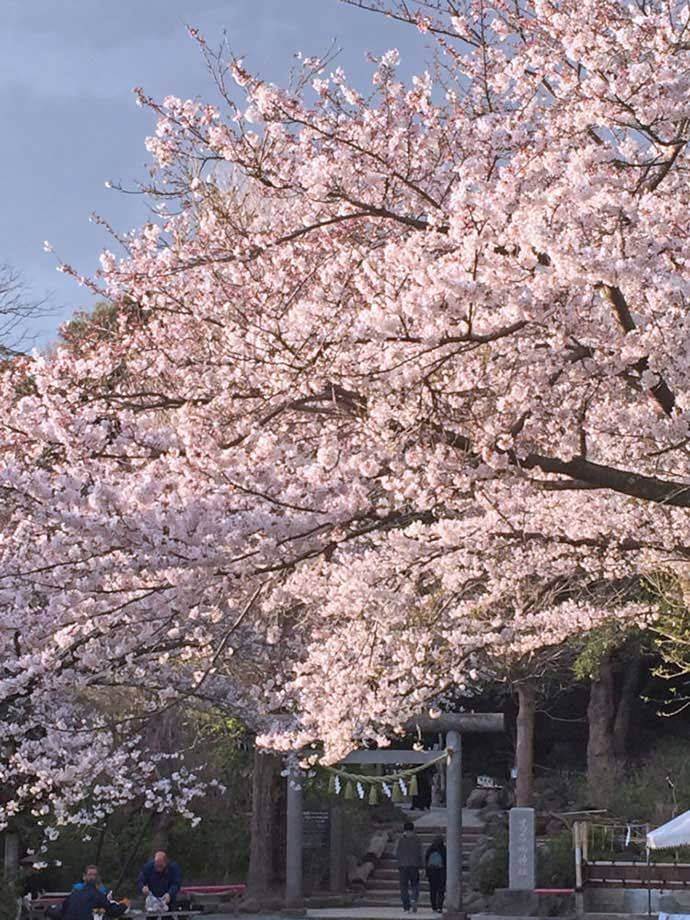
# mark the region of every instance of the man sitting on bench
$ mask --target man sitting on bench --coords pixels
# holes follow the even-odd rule
[[[106,895],[108,894],[108,890],[101,880],[98,867],[94,865],[88,865],[85,869],[81,882],[73,884],[72,891],[83,891],[89,885],[94,885],[98,891]]]
[[[85,868],[83,883],[76,884],[70,894],[62,903],[61,914],[62,920],[92,920],[94,910],[103,910],[106,916],[112,918],[119,917],[126,912],[128,905],[126,901],[119,903],[114,901],[99,886],[99,877],[98,868],[92,864]]]
[[[176,906],[176,900],[181,884],[181,870],[177,863],[170,861],[165,851],[159,851],[154,854],[154,858],[145,864],[139,876],[138,883],[139,890],[146,899],[152,896],[162,902],[169,911],[174,911]],[[152,912],[147,905],[146,912]]]

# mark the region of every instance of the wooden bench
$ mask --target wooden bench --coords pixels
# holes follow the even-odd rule
[[[199,900],[202,904],[214,903],[218,901],[229,903],[234,914],[238,913],[240,905],[246,893],[246,884],[222,884],[220,885],[197,885],[183,886],[180,891],[180,895],[191,900]]]
[[[38,897],[30,900],[26,898],[22,899],[22,914],[32,920],[44,920],[47,910],[51,907],[60,905],[69,896],[70,892],[45,892]]]
[[[190,908],[183,909],[178,906],[176,910],[157,914],[140,909],[130,910],[126,916],[146,917],[150,920],[185,920],[190,914],[201,913],[206,907],[220,902],[229,904],[233,914],[237,914],[241,903],[246,893],[246,884],[222,884],[220,885],[188,885],[181,888],[179,894],[180,899],[186,899],[192,902]],[[200,902],[200,906],[194,905],[195,901]]]
[[[246,884],[222,884],[220,885],[198,885],[185,886],[180,889],[180,897],[201,902],[199,907],[191,904],[189,908],[165,912],[160,914],[147,912],[142,908],[130,909],[125,916],[144,917],[159,920],[184,920],[191,914],[202,913],[207,904],[219,902],[230,903],[233,914],[237,914],[246,892]],[[50,907],[60,905],[71,892],[46,892],[29,903],[25,902],[26,916],[31,920],[45,920],[45,913]]]

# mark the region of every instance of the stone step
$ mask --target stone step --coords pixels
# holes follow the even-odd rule
[[[431,831],[424,829],[415,829],[415,834],[423,841],[429,840],[430,841],[439,836],[445,839],[447,832],[447,828],[439,828]],[[462,828],[462,834],[463,838],[472,839],[478,839],[484,832],[482,828]],[[393,832],[398,837],[397,830]]]
[[[367,894],[373,892],[382,892],[397,891],[399,887],[399,878],[391,879],[380,879],[372,878],[367,886],[365,890]],[[421,890],[428,890],[428,882],[424,876],[420,877]],[[464,870],[462,874],[463,881],[469,880],[470,875],[469,870]]]
[[[370,877],[371,882],[377,881],[387,881],[392,880],[397,881],[399,877],[398,867],[386,867],[378,866]],[[469,870],[469,860],[463,860],[463,870]],[[425,877],[424,873],[421,874]]]
[[[471,847],[476,844],[481,835],[477,834],[469,834],[463,832],[462,838],[461,838],[463,846]],[[430,845],[438,836],[442,836],[445,841],[445,834],[439,834],[437,835],[431,835],[428,839],[418,834],[423,847],[425,848]],[[397,837],[387,843],[385,852],[395,851],[398,841]]]
[[[376,865],[374,872],[377,876],[381,870],[392,870],[397,873],[399,866],[397,860],[393,857],[383,857]],[[463,852],[463,865],[469,865],[470,854],[467,852]]]
[[[381,876],[377,873],[371,875],[366,886],[366,890],[372,890],[380,887],[385,888],[389,888],[399,884],[399,874],[396,869],[395,874]],[[425,873],[421,870],[420,875],[420,881],[423,886],[428,886],[428,880]],[[463,878],[470,875],[470,868],[468,864],[464,864],[462,871]]]
[[[392,891],[398,891],[400,887],[400,883],[397,878],[392,880],[382,879],[376,881],[372,881],[371,885],[367,885],[366,890],[367,894],[380,893]],[[426,879],[422,879],[420,886],[423,891],[429,891],[429,885]],[[463,873],[463,881],[469,879],[469,873]]]

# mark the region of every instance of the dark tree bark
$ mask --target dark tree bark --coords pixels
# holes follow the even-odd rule
[[[516,805],[520,807],[531,807],[533,799],[534,734],[536,705],[536,691],[534,685],[530,682],[519,683],[517,688],[518,704],[516,750],[517,781],[516,786]]]
[[[256,751],[254,756],[250,856],[248,876],[248,896],[259,899],[270,893],[276,882],[279,872],[276,863],[276,850],[275,841],[280,836],[276,812],[280,801],[280,793],[282,760],[279,756]]]
[[[154,815],[152,822],[152,853],[154,854],[159,851],[168,851],[169,843],[169,835],[173,820],[171,815],[160,813]]]
[[[630,724],[638,694],[638,690],[642,665],[642,657],[638,652],[633,655],[626,657],[620,690],[618,703],[613,726],[613,743],[615,756],[619,764],[623,763],[626,759]]]
[[[170,754],[180,749],[182,733],[180,722],[180,714],[176,708],[168,708],[157,714],[149,721],[146,730],[146,735],[149,748],[156,753]],[[161,813],[155,813],[152,818],[151,826],[152,832],[151,854],[161,850],[167,852],[169,845],[169,836],[173,821],[172,815]],[[171,772],[170,764],[164,760],[158,767],[159,774],[165,776]]]
[[[591,681],[589,703],[587,712],[589,729],[587,752],[587,768],[589,789],[593,804],[598,804],[604,801],[618,771],[618,765],[613,738],[613,730],[616,712],[614,676],[611,658],[607,655],[601,662],[598,675]]]

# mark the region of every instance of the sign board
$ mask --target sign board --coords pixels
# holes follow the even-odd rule
[[[501,787],[492,777],[483,775],[477,777],[477,785],[479,788],[496,789],[500,789]]]
[[[534,890],[536,882],[535,866],[536,862],[535,811],[531,808],[525,808],[517,807],[511,809],[509,815],[509,888],[515,890]]]
[[[303,846],[307,849],[319,849],[323,847],[327,847],[329,842],[329,813],[326,811],[321,812],[317,811],[305,811],[303,815]]]

